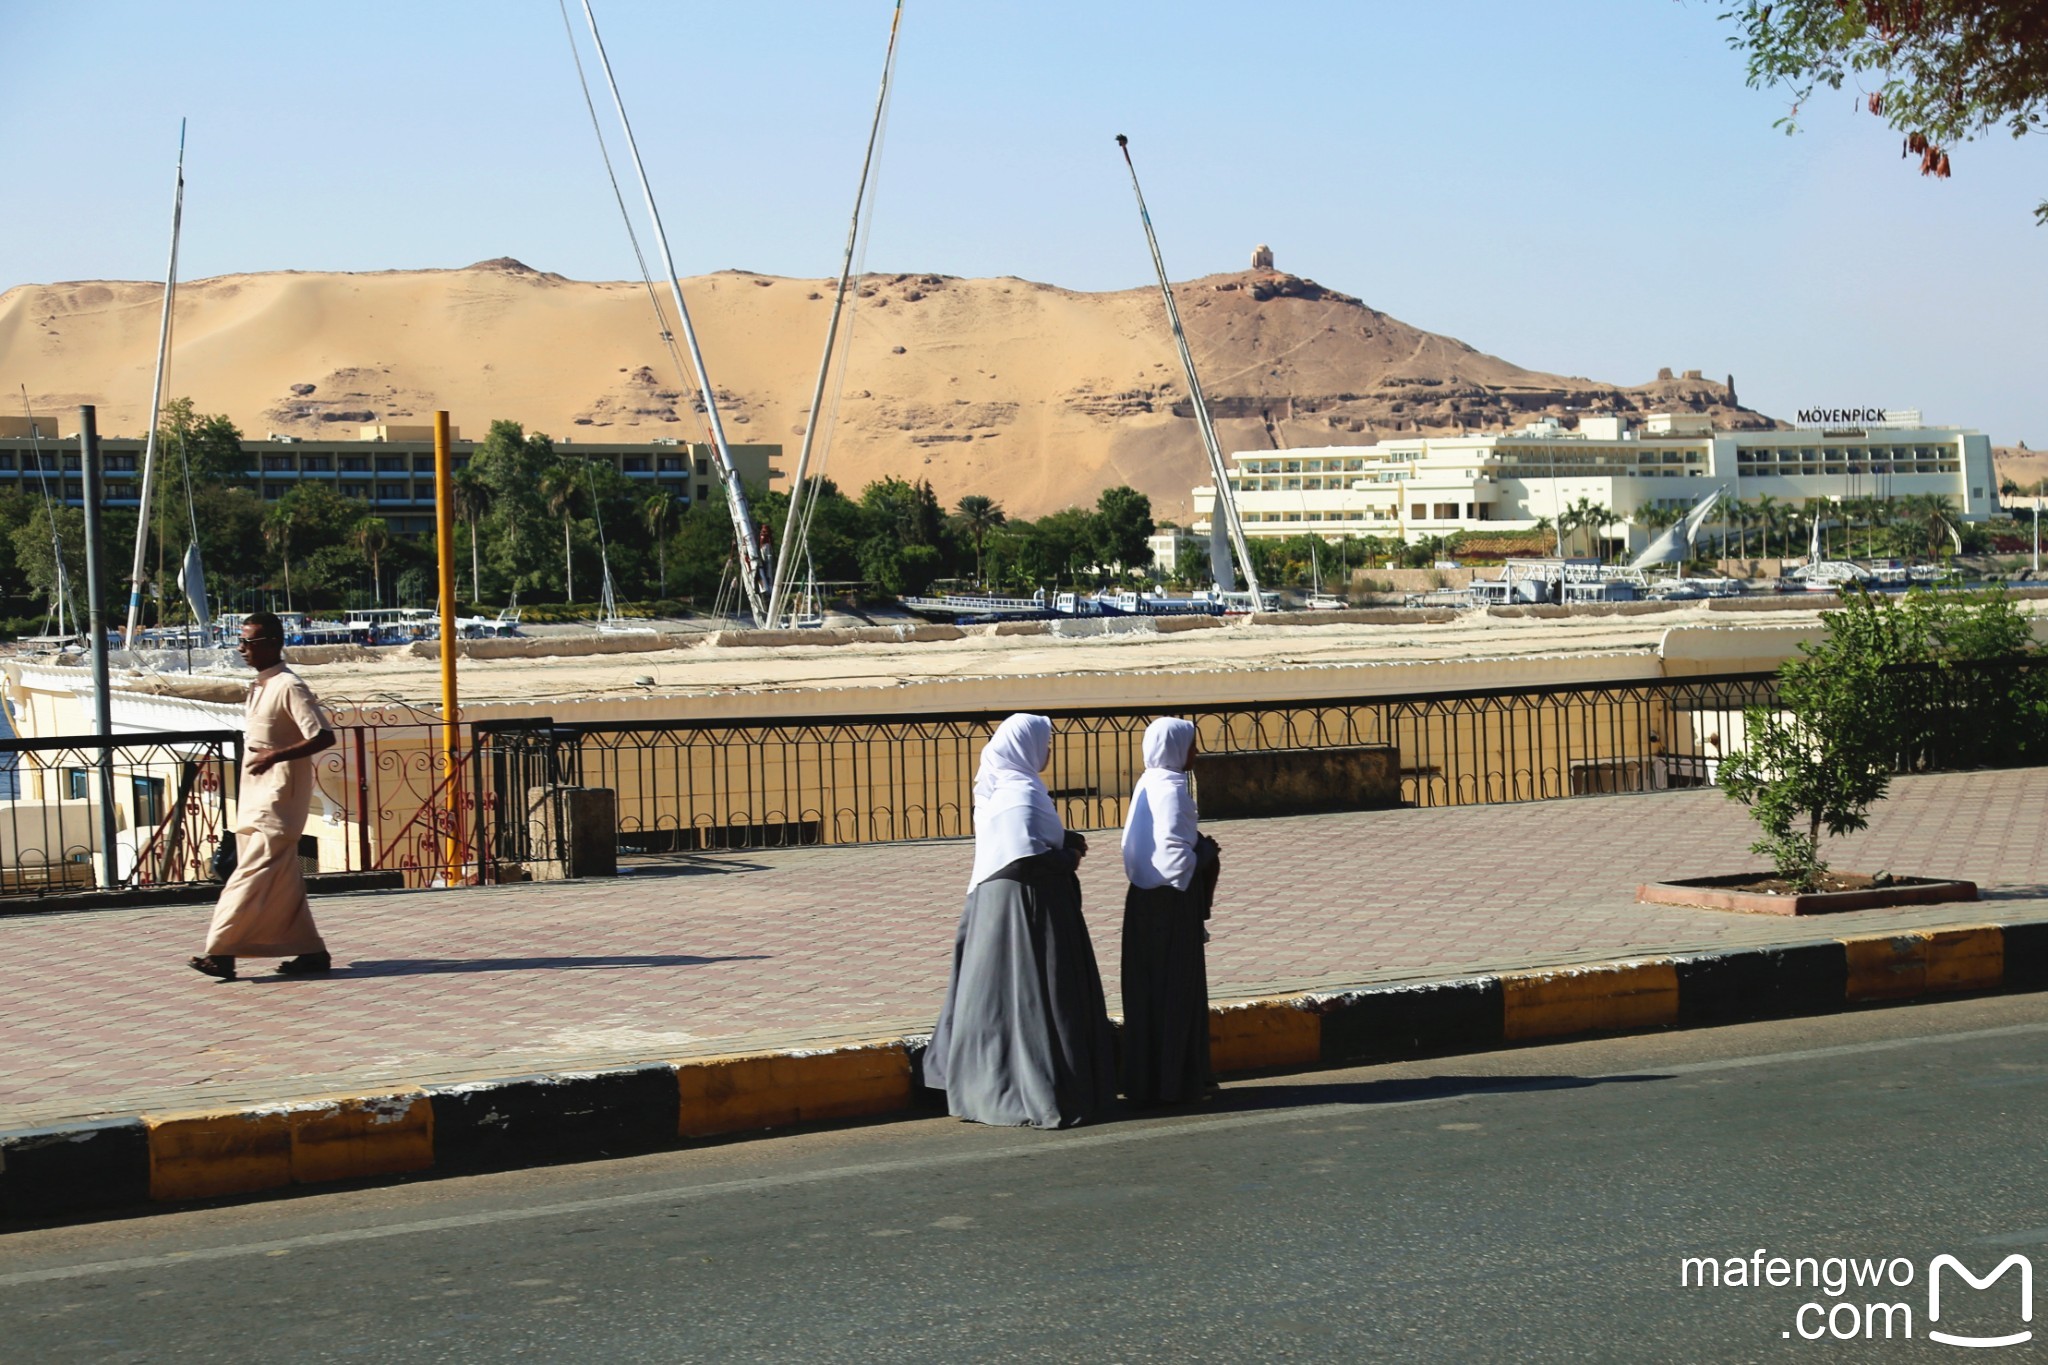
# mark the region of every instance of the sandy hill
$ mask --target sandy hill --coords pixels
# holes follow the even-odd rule
[[[559,437],[589,440],[702,439],[705,427],[661,346],[645,291],[638,283],[573,281],[504,258],[457,270],[350,274],[290,272],[217,277],[181,285],[170,391],[230,415],[247,434],[352,434],[358,422],[419,421],[441,406],[472,437],[501,416]],[[980,491],[1027,517],[1093,498],[1102,487],[1126,482],[1151,494],[1159,515],[1184,517],[1207,468],[1155,289],[1086,294],[1011,278],[966,280],[929,274],[865,277],[826,471],[850,491],[883,474],[930,478],[944,501]],[[1368,443],[1399,433],[1497,429],[1549,411],[1710,411],[1723,427],[1767,427],[1771,420],[1738,406],[1731,388],[1693,373],[1626,387],[1532,371],[1380,313],[1360,301],[1283,272],[1256,270],[1179,284],[1176,294],[1226,449]],[[137,435],[145,427],[161,287],[142,281],[17,286],[0,295],[0,388],[24,384],[39,412],[98,403],[102,432]],[[733,441],[780,442],[796,453],[830,306],[830,283],[729,271],[686,281],[685,291]]]

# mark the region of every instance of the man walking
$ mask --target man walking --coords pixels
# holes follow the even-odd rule
[[[283,664],[284,630],[278,615],[260,611],[244,619],[239,653],[258,672],[247,698],[242,772],[235,827],[237,863],[222,890],[204,953],[187,961],[194,970],[224,980],[235,980],[238,956],[285,957],[276,971],[288,975],[320,974],[331,969],[331,959],[310,912],[297,846],[307,821],[314,786],[311,756],[334,745],[334,737],[308,685]]]

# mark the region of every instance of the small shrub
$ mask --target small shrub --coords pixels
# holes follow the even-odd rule
[[[2029,622],[2002,591],[1968,595],[1909,593],[1903,600],[1855,592],[1823,619],[1826,637],[1780,667],[1779,705],[1746,712],[1746,743],[1721,766],[1719,781],[1728,796],[1749,808],[1762,834],[1750,850],[1770,859],[1779,876],[1801,891],[1814,890],[1829,868],[1819,853],[1822,835],[1836,836],[1866,828],[1870,807],[1885,797],[1894,771],[2027,760],[2048,709],[2048,678],[2039,671],[1995,667],[2033,652]],[[1933,674],[1903,666],[1936,664]]]

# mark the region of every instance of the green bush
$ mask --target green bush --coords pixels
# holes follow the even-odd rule
[[[1781,666],[1778,706],[1746,711],[1746,746],[1722,764],[1719,780],[1729,798],[1748,807],[1762,834],[1750,849],[1770,859],[1779,876],[1801,891],[1814,890],[1829,868],[1819,855],[1821,839],[1863,829],[1895,772],[2024,762],[2041,757],[2041,727],[2048,718],[2048,672],[1997,666],[2033,653],[2031,625],[2002,590],[1976,594],[1909,593],[1902,599],[1854,592],[1822,620],[1827,636]]]

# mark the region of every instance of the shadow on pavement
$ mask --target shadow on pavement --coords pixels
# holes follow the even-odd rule
[[[727,874],[769,870],[769,864],[728,856],[667,855],[663,856],[637,855],[630,861],[621,860],[620,875],[635,878],[653,878]]]
[[[1213,1102],[1200,1108],[1206,1112],[1250,1111],[1335,1104],[1373,1105],[1483,1094],[1508,1094],[1577,1089],[1616,1084],[1631,1084],[1672,1079],[1664,1074],[1646,1073],[1595,1077],[1564,1075],[1511,1076],[1454,1075],[1321,1084],[1310,1082],[1269,1085],[1241,1085],[1225,1088]],[[1133,1109],[1125,1112],[1145,1115],[1188,1110],[1187,1106],[1156,1109]]]
[[[443,974],[524,971],[582,971],[694,966],[728,962],[764,960],[771,955],[694,956],[690,955],[620,955],[612,956],[548,956],[504,958],[355,960],[317,977],[264,976],[252,979],[274,981],[302,981]]]
[[[2032,884],[1979,885],[1979,900],[2027,900],[2048,899],[2048,885]]]

